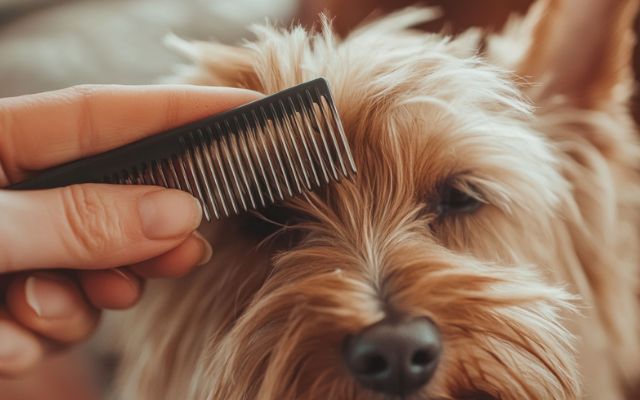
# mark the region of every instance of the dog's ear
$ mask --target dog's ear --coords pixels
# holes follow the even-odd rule
[[[527,52],[516,67],[518,74],[528,80],[541,83],[544,86],[531,89],[535,101],[557,95],[563,95],[580,107],[597,108],[611,102],[627,101],[633,87],[631,64],[635,40],[633,30],[633,24],[638,8],[638,0],[538,0],[543,4],[536,4],[532,12],[537,13],[532,31],[532,40]]]
[[[192,64],[179,66],[173,75],[164,79],[165,82],[178,83],[185,83],[201,85],[240,87],[262,91],[254,69],[253,53],[247,48],[225,45],[220,43],[212,42],[187,41],[171,34],[165,40],[165,44],[191,60]]]

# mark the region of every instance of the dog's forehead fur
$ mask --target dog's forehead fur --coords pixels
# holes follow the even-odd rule
[[[508,213],[519,210],[552,215],[559,191],[566,190],[566,185],[555,170],[556,162],[547,142],[529,124],[532,109],[514,83],[514,77],[477,56],[478,36],[474,31],[455,38],[409,30],[410,26],[437,16],[435,9],[409,9],[356,30],[343,40],[335,37],[327,19],[322,19],[320,32],[311,34],[302,28],[280,29],[267,25],[253,27],[256,39],[239,48],[207,43],[193,44],[175,40],[174,46],[196,60],[197,64],[181,73],[195,83],[241,85],[270,94],[320,76],[325,77],[332,87],[336,103],[361,168],[375,168],[376,174],[365,172],[361,176],[383,178],[384,172],[399,172],[407,179],[401,183],[426,196],[442,181],[455,177],[476,188],[490,203]],[[230,60],[227,66],[218,59]]]
[[[509,243],[490,230],[498,219],[504,221],[500,236],[518,236],[525,227],[532,234],[544,234],[556,211],[560,196],[566,196],[570,187],[559,174],[554,153],[548,141],[531,126],[532,112],[510,74],[476,56],[477,36],[470,34],[455,38],[407,30],[408,26],[431,16],[432,10],[409,10],[357,30],[344,40],[335,38],[326,19],[321,32],[311,35],[300,27],[284,30],[261,26],[254,29],[258,39],[247,44],[246,52],[247,72],[244,84],[269,94],[322,75],[329,81],[360,171],[352,187],[359,193],[342,196],[350,191],[343,187],[331,192],[329,204],[339,211],[359,214],[356,218],[335,218],[342,222],[358,221],[357,231],[363,229],[362,222],[373,224],[368,228],[387,227],[392,220],[402,221],[398,229],[408,230],[405,217],[437,200],[439,188],[445,183],[454,181],[458,186],[477,192],[488,204],[474,220],[454,220],[450,229],[456,234],[442,236],[443,242],[452,237],[451,246],[471,250],[474,234],[482,239],[477,248],[492,238],[505,245],[505,251],[493,247],[490,254],[477,252],[486,258],[525,261],[526,257],[506,251]],[[459,229],[471,223],[474,229]]]
[[[380,178],[386,172],[403,174],[407,179],[403,185],[413,185],[416,192],[426,194],[439,183],[454,176],[471,184],[485,196],[488,201],[507,212],[525,206],[538,213],[551,210],[557,199],[556,190],[566,189],[556,171],[554,156],[544,137],[529,126],[531,114],[530,105],[522,97],[511,76],[498,68],[487,64],[475,55],[476,35],[464,35],[456,39],[408,31],[407,27],[430,16],[431,10],[411,10],[357,30],[344,40],[335,39],[326,20],[321,34],[309,35],[304,29],[280,30],[262,26],[255,28],[258,39],[248,45],[252,69],[247,84],[269,94],[319,76],[325,77],[334,90],[334,96],[361,169],[372,168],[376,173],[362,172],[363,179]],[[275,60],[290,60],[286,64]]]

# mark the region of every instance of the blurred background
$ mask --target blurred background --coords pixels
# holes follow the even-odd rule
[[[246,26],[267,17],[276,20],[284,20],[292,16],[295,0],[0,0],[0,97],[50,90],[82,83],[153,83],[161,76],[171,73],[172,67],[182,60],[163,45],[163,38],[170,32],[186,38],[203,39],[215,39],[224,42],[235,42],[246,35]]]
[[[499,29],[512,12],[524,13],[534,0],[437,0],[427,1],[405,0],[0,0],[0,98],[57,89],[77,84],[98,83],[150,84],[171,73],[174,67],[185,60],[164,46],[163,39],[169,32],[188,39],[213,39],[226,43],[237,43],[248,36],[247,25],[268,19],[286,24],[298,21],[307,26],[313,25],[319,12],[327,9],[334,18],[334,25],[339,33],[344,34],[352,27],[366,19],[403,7],[416,4],[442,6],[444,18],[421,27],[427,31],[459,32],[471,26]],[[109,371],[113,361],[108,358],[91,359],[86,356],[94,353],[78,349],[51,360],[32,376],[17,380],[0,380],[0,400],[93,400],[103,398],[103,389],[108,386]],[[640,71],[640,59],[635,57],[636,72]],[[636,101],[634,109],[636,116],[640,115]]]
[[[246,26],[267,18],[285,23],[297,19],[308,25],[313,24],[318,13],[327,8],[334,16],[336,28],[342,33],[367,17],[417,3],[415,0],[139,0],[0,0],[0,97],[4,97],[60,88],[82,83],[153,83],[160,77],[171,73],[173,67],[182,60],[163,45],[163,38],[170,32],[186,38],[199,39],[214,39],[228,43],[234,43],[247,36]],[[532,0],[439,0],[420,3],[442,5],[447,18],[423,28],[430,30],[440,29],[445,23],[457,32],[471,25],[500,26],[511,11],[524,11]]]
[[[213,39],[226,43],[236,43],[248,36],[246,26],[267,18],[287,24],[296,20],[310,27],[316,20],[319,12],[327,9],[334,18],[334,27],[343,35],[363,20],[397,9],[417,4],[441,6],[445,15],[441,20],[422,26],[427,31],[438,31],[443,28],[455,33],[472,26],[480,26],[490,29],[499,29],[511,13],[524,13],[535,0],[0,0],[0,97],[4,97],[55,89],[82,83],[109,83],[140,84],[157,82],[160,77],[170,75],[175,65],[184,60],[163,45],[163,39],[169,32],[190,39]],[[634,114],[640,122],[640,103],[636,100],[633,105]],[[637,77],[640,73],[640,56],[637,51],[634,62]],[[636,23],[636,31],[640,33],[640,24]]]

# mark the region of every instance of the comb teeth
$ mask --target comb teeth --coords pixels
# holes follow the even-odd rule
[[[355,173],[356,169],[338,114],[324,80],[317,79],[223,114],[185,127],[180,133],[178,148],[163,157],[153,158],[104,176],[101,181],[108,183],[157,185],[187,191],[200,200],[206,220],[218,219],[272,204],[277,201],[312,190]]]

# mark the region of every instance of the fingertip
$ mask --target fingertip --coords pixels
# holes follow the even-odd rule
[[[122,268],[93,271],[82,271],[79,273],[81,285],[88,299],[95,307],[105,309],[113,309],[117,310],[130,308],[138,302],[143,290],[143,282],[134,274]]]
[[[34,334],[21,327],[13,321],[5,319],[0,319],[0,375],[11,376],[16,376],[27,372],[37,366],[44,354],[44,347]]]
[[[174,189],[161,189],[148,192],[138,199],[138,211],[140,218],[142,231],[147,238],[153,240],[173,239],[178,238],[185,237],[195,230],[201,224],[203,212],[200,202],[194,197],[188,193]]]
[[[201,257],[199,261],[195,266],[202,266],[208,263],[212,258],[213,254],[213,250],[209,241],[196,230],[192,235],[197,239],[199,239],[202,247]]]
[[[208,110],[216,112],[240,106],[244,104],[264,97],[266,95],[250,89],[233,87],[181,84],[177,85],[169,85],[163,86],[179,98],[174,100],[175,103],[192,107],[191,112],[198,111],[201,107],[203,111]]]
[[[221,94],[225,94],[228,99],[229,96],[238,98],[257,99],[266,96],[262,93],[251,89],[246,88],[219,86],[191,85],[177,85],[182,87],[187,88],[191,91],[196,93],[201,92],[199,93],[215,94],[219,99]]]
[[[99,320],[100,312],[88,304],[81,291],[71,279],[61,273],[49,272],[45,273],[39,272],[31,275],[18,277],[10,284],[6,296],[7,309],[17,322],[47,338],[64,343],[70,343],[83,340],[91,334],[95,329]]]
[[[177,278],[186,275],[196,267],[206,264],[211,259],[213,251],[208,241],[197,232],[195,232],[177,247],[162,255],[131,266],[131,270],[140,276],[147,278]]]

